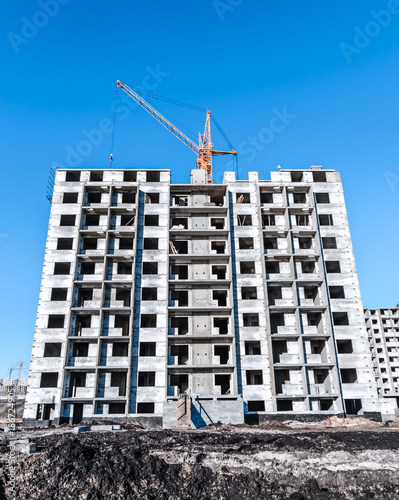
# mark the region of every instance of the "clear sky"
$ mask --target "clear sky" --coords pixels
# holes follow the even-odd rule
[[[23,360],[28,369],[35,322],[50,206],[45,197],[49,170],[52,165],[85,168],[107,168],[111,145],[110,121],[115,113],[114,168],[171,168],[173,182],[188,183],[190,169],[195,166],[195,155],[139,107],[127,107],[121,91],[115,92],[117,79],[167,97],[210,109],[239,153],[239,176],[246,179],[248,171],[258,170],[262,179],[267,179],[278,164],[286,168],[308,168],[313,164],[341,171],[363,301],[366,307],[394,306],[399,302],[398,229],[399,173],[399,84],[399,2],[394,0],[351,2],[340,0],[325,2],[313,0],[184,0],[146,2],[94,0],[3,1],[0,18],[1,94],[1,214],[0,245],[2,273],[0,328],[1,334],[0,377],[7,375],[8,369]],[[203,131],[205,114],[159,101],[151,101],[163,113],[196,134]],[[220,181],[230,157],[224,157],[214,163],[215,181]],[[219,150],[227,146],[214,127],[213,142]],[[286,122],[273,133],[270,127],[280,112]]]

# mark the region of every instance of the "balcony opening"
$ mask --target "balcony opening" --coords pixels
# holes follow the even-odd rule
[[[336,340],[337,348],[337,352],[340,354],[344,354],[349,353],[347,354],[353,353],[353,349],[352,342],[351,340]]]
[[[262,217],[262,225],[265,226],[275,226],[276,224],[275,219],[275,215],[269,214],[263,214]]]
[[[65,316],[66,315],[49,315],[48,319],[48,323],[47,328],[64,328]]]
[[[188,206],[188,196],[190,195],[173,195],[172,198],[172,206]]]
[[[260,198],[261,204],[272,204],[273,202],[273,193],[269,192],[261,192],[260,194]]]
[[[129,227],[134,226],[135,220],[135,215],[131,214],[120,215],[120,225],[124,227]]]
[[[143,275],[157,275],[158,273],[158,263],[156,262],[143,262]]]
[[[155,413],[155,407],[153,402],[141,402],[137,403],[137,413],[140,414],[151,414]]]
[[[69,386],[68,397],[76,397],[77,392],[77,388],[84,387],[86,386],[86,372],[73,372],[71,373],[70,374],[70,382]]]
[[[140,342],[140,348],[139,355],[145,357],[151,357],[156,356],[156,342]]]
[[[229,332],[229,318],[224,318],[216,317],[214,318],[213,319],[213,326],[220,336],[221,335],[227,335]]]
[[[299,249],[311,249],[313,240],[312,238],[304,237],[298,237],[298,241]]]
[[[70,192],[65,192],[63,195],[63,203],[66,204],[74,204],[78,202],[78,193]]]
[[[251,226],[252,224],[252,215],[242,214],[241,215],[237,215],[237,225],[240,226]]]
[[[211,228],[213,228],[219,230],[223,230],[225,227],[225,219],[223,218],[211,218],[210,221]]]
[[[335,326],[345,326],[349,325],[349,321],[348,314],[347,312],[334,312],[332,313],[333,317],[333,322]]]
[[[293,195],[293,200],[295,204],[305,204],[306,202],[306,193],[300,192],[294,192]]]
[[[311,274],[315,273],[316,269],[316,265],[314,261],[302,261],[301,264],[302,273],[305,274]]]
[[[333,226],[333,216],[330,214],[320,214],[319,217],[319,222],[320,226]]]
[[[121,203],[124,204],[135,204],[136,200],[136,193],[131,191],[122,191]]]
[[[188,254],[188,241],[184,241],[177,240],[173,241],[169,241],[169,247],[170,248],[169,253],[172,254]]]
[[[252,401],[248,401],[248,412],[264,412],[265,410],[265,402],[260,400],[254,400]]]
[[[273,261],[266,261],[266,273],[269,274],[278,274],[280,273],[280,269],[279,262]]]
[[[287,354],[287,341],[283,340],[274,341],[274,339],[272,343],[273,359],[273,363],[279,363],[281,362],[280,357],[281,355],[286,354]]]
[[[257,298],[257,291],[256,287],[241,287],[241,296],[242,300],[256,300]]]
[[[113,342],[112,345],[112,356],[115,357],[127,357],[128,355],[128,343],[126,342]]]
[[[345,298],[344,287],[342,286],[330,286],[329,288],[330,298],[333,299],[341,299]]]
[[[61,355],[61,350],[62,344],[60,343],[45,343],[43,357],[60,357]]]
[[[81,269],[81,274],[84,275],[94,275],[95,273],[95,263],[93,262],[82,262],[80,267]]]
[[[101,199],[102,193],[98,191],[88,191],[86,194],[86,202],[88,205],[93,204],[99,204],[101,203]]]
[[[268,289],[268,294],[269,306],[275,306],[276,304],[276,300],[281,300],[282,298],[282,289],[281,287],[273,286],[269,286]]]
[[[321,399],[320,402],[320,411],[333,411],[334,409],[334,403],[333,399]]]
[[[283,394],[283,386],[287,384],[290,384],[290,374],[289,370],[284,369],[286,370],[276,370],[275,373],[275,386],[276,394]]]
[[[183,394],[187,392],[188,388],[188,375],[186,374],[177,374],[173,375],[170,375],[170,386],[175,386],[179,389],[177,389],[178,394]]]
[[[98,239],[96,238],[82,238],[81,242],[82,248],[82,250],[96,250],[97,248]]]
[[[156,314],[142,314],[141,317],[141,325],[140,323],[141,328],[156,328],[157,316]]]
[[[60,226],[75,226],[75,222],[76,216],[74,215],[61,215],[60,220]]]
[[[316,202],[319,204],[326,204],[330,203],[329,194],[330,193],[316,193]]]
[[[224,365],[229,364],[230,346],[226,345],[215,345],[214,348],[214,355],[220,357],[219,364]]]
[[[226,275],[227,269],[226,271],[226,266],[217,266],[213,265],[212,268],[212,274],[213,276],[216,275],[216,279],[219,280],[226,280]]]
[[[254,242],[253,238],[239,238],[239,249],[244,250],[254,249]]]
[[[181,307],[188,307],[188,291],[175,290],[171,290],[171,300],[172,304],[171,305],[177,301],[178,305],[176,306]]]
[[[58,379],[58,375],[60,375],[56,372],[49,372],[45,373],[42,373],[41,376],[40,388],[55,388],[57,387]]]
[[[132,262],[118,262],[117,265],[117,274],[120,275],[131,275],[132,273]]]
[[[171,268],[171,275],[173,276],[177,276],[177,279],[182,280],[187,280],[188,278],[188,266],[186,265],[172,265]]]
[[[280,412],[293,411],[293,404],[292,400],[278,400],[277,403],[277,411]]]
[[[114,387],[118,388],[119,392],[118,397],[122,397],[126,396],[126,387],[127,373],[123,372],[112,372],[111,374],[111,378],[110,387]]]
[[[317,172],[313,172],[313,182],[317,183],[318,182],[326,182],[326,173],[324,172],[319,171]]]
[[[145,203],[148,204],[159,204],[159,193],[146,193],[145,198]]]
[[[247,370],[246,373],[246,381],[247,385],[262,385],[263,383],[263,377],[262,370]]]
[[[303,172],[301,171],[297,171],[299,172],[291,172],[291,182],[303,182]]]
[[[144,244],[143,246],[144,250],[158,250],[159,246],[158,248],[159,241],[158,238],[144,238]]]
[[[277,334],[278,332],[278,327],[281,326],[285,326],[284,314],[280,313],[278,314],[271,314],[270,317],[270,321],[271,333],[273,334]]]
[[[336,239],[335,237],[323,237],[322,240],[322,245],[324,249],[335,249],[337,248],[337,244]]]
[[[156,301],[157,299],[157,288],[153,287],[144,287],[146,288],[142,288],[142,300],[145,301]]]
[[[66,301],[67,297],[67,288],[52,288],[51,295],[51,301]]]
[[[124,307],[130,307],[131,291],[130,289],[122,288],[116,288],[115,291],[115,300],[118,302],[122,302]]]
[[[258,327],[259,325],[259,317],[258,313],[243,313],[243,326],[246,327]]]
[[[57,250],[69,250],[73,248],[73,238],[58,238],[57,243]]]
[[[103,180],[103,171],[90,171],[90,182],[102,182]]]
[[[124,402],[120,402],[116,403],[109,403],[109,407],[108,412],[110,414],[125,414],[126,403]]]
[[[318,299],[318,294],[319,290],[317,286],[304,286],[303,288],[304,292],[304,296],[305,300],[310,300],[314,303],[316,303]]]
[[[84,222],[84,227],[95,226],[99,226],[100,220],[100,215],[96,214],[88,214],[84,216],[85,224]]]
[[[247,261],[241,261],[240,264],[240,273],[243,274],[255,274],[255,262]]]
[[[236,202],[239,203],[250,203],[250,193],[237,193],[236,196]]]
[[[87,357],[88,355],[89,343],[87,342],[74,342],[72,345],[72,356],[75,357]]]
[[[137,172],[135,171],[124,171],[124,176],[123,180],[126,182],[137,182]]]
[[[216,301],[217,301],[217,306],[220,307],[226,307],[227,305],[227,290],[214,290],[212,296],[213,300]]]
[[[298,226],[308,226],[309,224],[309,215],[296,215],[295,217],[297,227]]]
[[[159,216],[157,215],[145,215],[144,225],[147,226],[159,226]]]
[[[278,249],[278,247],[277,238],[271,237],[265,237],[264,240],[264,247],[266,250],[271,249]]]
[[[129,319],[130,319],[128,315],[115,315],[114,320],[114,326],[116,329],[120,329],[122,330],[121,335],[124,336],[128,336],[129,334]]]
[[[342,368],[340,371],[341,375],[341,380],[343,384],[352,384],[357,382],[357,373],[356,369],[350,368],[345,368],[347,369]]]
[[[220,391],[221,395],[226,395],[230,394],[230,382],[231,376],[226,374],[220,375],[222,374],[216,374],[215,377],[215,386],[220,386]]]
[[[214,193],[210,194],[210,203],[215,205],[216,206],[224,206],[224,193],[222,192],[220,193]]]
[[[177,358],[177,365],[184,365],[188,364],[189,358],[189,356],[188,345],[172,345],[170,348],[170,355]]]
[[[177,334],[180,335],[186,335],[188,332],[188,317],[183,317],[177,316],[171,318],[171,328],[173,329],[177,329]]]
[[[225,254],[226,246],[226,242],[224,241],[212,241],[211,244],[211,251],[212,253],[221,254]]]
[[[119,249],[122,250],[132,250],[133,248],[133,238],[119,238]]]
[[[174,217],[172,217],[171,222],[171,229],[180,229],[178,230],[184,229],[188,229],[188,218]]]
[[[260,341],[246,341],[245,344],[245,354],[248,355],[261,355],[261,346]]]

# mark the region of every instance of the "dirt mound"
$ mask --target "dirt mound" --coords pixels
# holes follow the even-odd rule
[[[9,494],[6,488],[7,477],[4,469],[0,470],[0,499],[80,500],[127,499],[154,500],[182,500],[195,498],[199,500],[229,500],[233,498],[287,500],[368,500],[399,499],[399,432],[389,430],[376,432],[356,431],[269,433],[235,429],[231,432],[215,429],[200,432],[154,431],[129,430],[112,432],[75,434],[69,433],[40,436],[35,439],[38,452],[22,458],[18,465],[16,497]]]

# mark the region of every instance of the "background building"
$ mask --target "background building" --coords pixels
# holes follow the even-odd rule
[[[58,170],[56,174],[24,418],[26,425],[43,424],[43,420],[79,422],[83,419],[129,418],[167,427],[183,424],[197,427],[213,421],[236,423],[284,415],[316,418],[345,413],[378,416],[381,412],[369,346],[340,177],[336,171],[312,167],[308,170],[282,170],[272,173],[271,180],[259,180],[256,172],[249,173],[249,180],[236,180],[233,172],[226,172],[222,185],[207,184],[204,170],[192,170],[190,185],[170,184],[170,170]]]
[[[365,318],[376,381],[379,395],[384,399],[384,403],[387,407],[395,409],[399,407],[399,305],[393,308],[375,309],[364,309]]]

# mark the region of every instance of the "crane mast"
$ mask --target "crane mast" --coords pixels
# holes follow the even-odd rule
[[[211,138],[210,118],[211,114],[209,110],[206,113],[206,118],[204,134],[199,133],[198,139],[199,143],[198,146],[188,137],[168,120],[152,106],[133,90],[125,84],[117,80],[117,87],[121,89],[144,109],[168,130],[195,153],[197,154],[197,168],[205,170],[207,174],[207,179],[208,183],[212,183],[212,157],[221,155],[230,154],[236,155],[237,153],[233,148],[232,151],[224,151],[214,150]]]

